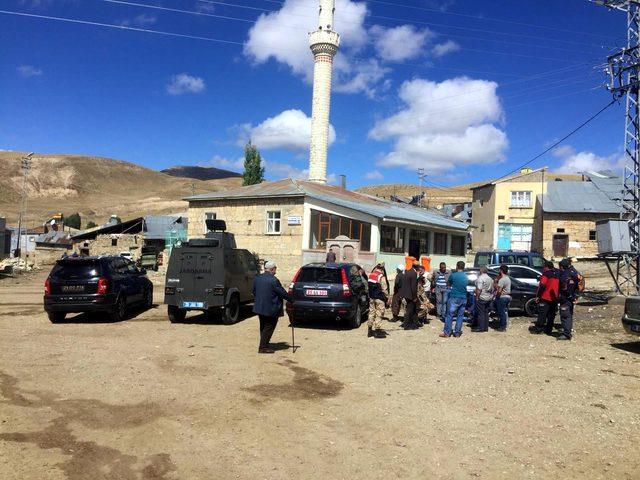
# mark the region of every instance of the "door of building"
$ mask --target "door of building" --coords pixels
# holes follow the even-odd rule
[[[411,256],[417,259],[420,258],[420,241],[416,239],[410,239],[409,242],[409,251],[408,249],[409,256]]]
[[[557,234],[553,235],[552,242],[553,257],[566,257],[568,253],[568,247],[569,239],[568,235],[564,234]]]
[[[505,223],[503,224],[499,224],[498,231],[498,236],[497,249],[504,250],[511,250],[511,231],[512,225]]]

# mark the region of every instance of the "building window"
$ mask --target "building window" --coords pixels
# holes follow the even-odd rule
[[[405,253],[404,242],[404,238],[406,230],[405,228],[382,225],[380,229],[380,248],[382,252],[391,253]]]
[[[557,228],[557,233],[565,233],[565,229],[563,228]]]
[[[309,249],[322,250],[326,249],[327,239],[334,239],[340,236],[344,236],[350,239],[360,240],[360,251],[370,251],[371,235],[371,224],[341,216],[315,210],[311,210],[311,233],[309,241]]]
[[[596,231],[597,230],[590,230],[589,233],[589,241],[595,241],[597,240]]]
[[[531,208],[531,197],[532,191],[511,191],[511,196],[510,207],[515,208]]]
[[[208,231],[206,224],[206,220],[216,220],[217,218],[217,213],[215,212],[205,212],[204,217],[204,233],[206,234]]]
[[[281,234],[281,211],[267,211],[266,232],[268,234]]]
[[[480,232],[485,232],[485,224],[482,224],[480,228]]]
[[[429,237],[429,232],[425,230],[420,230],[410,229],[409,246],[409,254],[415,256],[416,258],[421,255],[427,254],[430,252]]]
[[[498,220],[504,220],[505,218],[505,216],[503,215],[499,215],[498,218]]]
[[[116,238],[112,238],[111,241],[111,245],[112,247],[116,247],[118,244],[118,239]]]
[[[452,236],[451,243],[451,255],[458,256],[464,256],[466,252],[465,245],[466,238],[463,236]]]
[[[447,254],[447,234],[443,233],[436,232],[434,235],[434,254],[445,255]]]

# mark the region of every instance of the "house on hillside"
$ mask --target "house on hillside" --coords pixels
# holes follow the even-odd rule
[[[537,200],[534,232],[533,249],[543,254],[546,258],[583,257],[596,255],[598,251],[596,228],[596,221],[614,218],[619,218],[623,211],[620,200],[622,196],[622,178],[609,173],[597,173],[589,172],[584,174],[588,181],[580,182],[548,182],[546,193],[538,195]]]
[[[535,215],[535,204],[537,196],[546,192],[546,183],[549,176],[546,172],[546,167],[537,170],[523,169],[517,174],[472,188],[473,233],[472,246],[474,251],[499,249],[510,250],[530,250],[532,245]]]
[[[185,199],[189,204],[189,238],[202,237],[206,232],[205,220],[210,219],[225,220],[229,231],[235,234],[238,247],[247,249],[259,255],[261,259],[274,260],[279,264],[282,275],[291,277],[300,265],[315,261],[324,261],[327,249],[334,245],[339,248],[339,260],[357,262],[369,270],[379,261],[385,261],[389,267],[403,262],[406,253],[414,256],[429,255],[433,262],[445,261],[449,264],[465,259],[466,249],[467,224],[447,217],[436,211],[412,206],[332,186],[306,181],[285,179],[278,181],[243,187],[232,190],[192,196]]]

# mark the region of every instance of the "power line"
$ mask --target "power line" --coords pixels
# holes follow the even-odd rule
[[[217,19],[237,21],[247,23],[256,23],[258,19],[249,19],[216,14],[182,9],[173,8],[121,0],[98,0],[100,1],[112,4],[131,6],[156,10],[213,18]],[[529,43],[517,42],[506,40],[485,38],[481,37],[458,34],[435,32],[436,34],[451,37],[501,43],[509,45],[516,45],[568,52],[577,53],[577,50],[567,48],[543,45],[539,45],[533,46]],[[263,9],[258,7],[253,7],[225,2],[220,2],[207,0],[205,3],[220,4],[226,6],[241,8],[245,8],[270,13],[278,13],[278,10]],[[511,55],[518,55],[507,52],[498,52],[491,50],[476,50],[477,52],[484,53]],[[288,24],[281,24],[282,26],[295,30],[308,32],[308,29],[295,26]],[[309,15],[299,15],[291,13],[294,15],[307,18],[316,18]],[[374,26],[370,23],[362,22],[362,26]],[[580,42],[581,52],[584,48],[585,44]],[[351,23],[360,25],[360,22],[346,22]],[[549,60],[551,58],[540,57],[538,58]],[[411,21],[407,20],[408,23],[414,23],[417,21]],[[474,51],[472,50],[465,47],[465,50]]]
[[[216,43],[228,44],[244,46],[244,42],[194,35],[177,33],[145,28],[120,25],[62,17],[4,10],[0,10],[2,14],[34,18],[71,23],[87,25],[146,33],[182,38],[206,41]],[[410,64],[398,62],[388,62],[396,64],[423,67],[418,64]],[[293,49],[278,48],[279,51],[298,51]],[[544,57],[526,56],[528,58],[544,59]],[[428,68],[437,69],[440,67],[428,66],[424,66]],[[560,59],[550,58],[548,59],[560,61]],[[351,59],[356,62],[361,59]],[[497,53],[490,51],[485,51],[489,53]],[[524,56],[517,54],[513,54],[517,56]],[[465,71],[472,73],[469,69]],[[477,71],[474,73],[481,73]]]
[[[503,179],[517,172],[526,167],[555,148],[560,144],[583,128],[618,101],[614,99],[602,108],[592,115],[571,131],[543,151],[532,158],[515,169],[500,177],[492,181],[497,181]]]
[[[437,26],[456,29],[488,33],[502,35],[540,39],[548,41],[550,40],[564,43],[568,43],[583,46],[593,46],[600,47],[603,45],[593,44],[587,44],[583,42],[559,39],[535,35],[480,29],[472,27],[468,27],[430,22],[425,22],[414,20],[372,14],[367,17],[401,22],[406,23],[411,23],[432,26]],[[214,0],[198,0],[196,1],[207,3],[218,4],[228,6],[236,6],[243,9],[243,6],[229,3],[221,2]],[[610,38],[609,36],[580,31],[569,31],[569,33],[577,33],[585,35],[596,36],[604,38]],[[268,2],[284,6],[284,2],[276,0],[263,0]],[[476,20],[491,19],[491,17],[484,17],[482,18],[470,16]],[[539,26],[540,28],[551,29],[555,27]],[[276,12],[276,10],[263,9],[266,11]],[[561,29],[557,30],[566,33],[568,32]],[[512,22],[505,21],[507,24]],[[521,22],[515,22],[517,25]],[[259,8],[257,7],[248,7],[251,8]],[[439,11],[437,13],[444,13]],[[414,7],[420,9],[419,7]]]

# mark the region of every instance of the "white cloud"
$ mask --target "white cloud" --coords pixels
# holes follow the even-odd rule
[[[242,171],[244,168],[244,157],[241,157],[235,160],[230,159],[218,155],[214,155],[211,159],[206,162],[202,162],[201,166],[215,167],[217,168],[233,170],[237,171],[238,170]]]
[[[378,159],[378,165],[386,167],[397,166],[412,169],[423,167],[430,173],[441,173],[465,165],[494,163],[503,161],[508,142],[506,134],[493,124],[502,121],[503,111],[496,91],[497,83],[460,77],[438,83],[422,79],[416,79],[404,82],[399,91],[399,96],[406,106],[400,112],[376,123],[369,133],[370,138],[377,140],[394,140],[394,150]]]
[[[149,26],[155,24],[157,20],[157,16],[143,13],[135,17],[122,20],[119,22],[119,25],[127,27],[129,26],[134,27],[144,27]]]
[[[433,56],[438,58],[450,53],[457,51],[461,49],[460,45],[455,42],[451,40],[448,40],[444,42],[437,44],[431,49],[431,53]]]
[[[384,178],[383,174],[380,171],[376,170],[372,170],[374,171],[370,171],[365,174],[364,178],[368,180],[378,180]]]
[[[379,55],[383,60],[392,61],[401,61],[417,57],[424,52],[424,47],[430,38],[435,35],[428,29],[419,29],[412,25],[402,25],[392,28],[386,28],[376,25],[369,29],[374,38],[374,43]]]
[[[212,4],[205,1],[196,0],[196,3],[195,10],[202,13],[213,13],[215,10],[215,6]]]
[[[22,76],[26,78],[34,77],[36,76],[40,76],[44,73],[43,72],[42,70],[31,65],[20,65],[17,69],[18,73]]]
[[[248,125],[244,126],[251,140],[258,148],[267,150],[280,148],[296,152],[301,151],[308,150],[310,141],[311,131],[311,118],[301,111],[296,109],[292,109],[284,111],[273,117],[268,118],[256,126]],[[329,130],[329,146],[335,141],[336,135],[335,130],[331,124]]]
[[[294,73],[303,77],[307,83],[311,83],[313,78],[313,56],[308,45],[308,32],[315,30],[317,26],[316,9],[312,8],[308,0],[285,0],[281,9],[273,13],[262,14],[250,30],[244,46],[244,54],[257,64],[265,63],[272,59],[289,67]],[[375,60],[357,63],[353,61],[354,54],[362,50],[370,39],[363,22],[368,12],[365,2],[358,3],[347,0],[336,0],[335,30],[340,34],[341,40],[340,50],[334,60],[334,86],[337,91],[348,93],[364,92],[370,95],[375,91],[376,85],[388,71],[378,66]]]
[[[167,93],[174,95],[180,95],[186,93],[199,93],[205,90],[205,83],[202,78],[190,75],[186,73],[182,73],[177,75],[173,75],[170,79],[166,87]]]
[[[272,178],[290,178],[298,180],[307,180],[309,172],[307,168],[300,168],[286,163],[269,161],[263,160],[263,164],[267,175]],[[336,184],[338,180],[337,175],[333,173],[327,174],[327,184]]]
[[[620,153],[616,153],[606,156],[600,156],[588,151],[577,151],[569,145],[565,145],[557,148],[551,154],[560,159],[562,163],[556,168],[556,172],[565,173],[579,173],[587,171],[593,171],[612,170],[615,172],[620,172],[624,166],[624,156]]]

